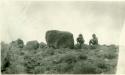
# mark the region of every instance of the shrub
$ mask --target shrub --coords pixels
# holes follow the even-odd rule
[[[54,55],[55,51],[53,48],[46,48],[46,49],[42,51],[42,54],[45,58],[47,56]]]
[[[106,62],[103,60],[102,61],[98,61],[97,63],[98,69],[99,67],[102,71],[103,72],[109,71],[111,66],[112,65],[110,65]]]
[[[42,41],[39,45],[40,48],[47,48],[47,45],[43,42]]]
[[[5,74],[21,74],[26,73],[26,71],[25,73],[26,69],[23,65],[14,63],[10,65],[6,70]]]
[[[46,71],[46,67],[44,66],[37,66],[34,68],[35,74],[42,74]]]
[[[79,60],[86,60],[88,58],[85,54],[81,54],[81,52],[78,57]]]
[[[3,73],[13,74],[22,73],[26,73],[25,70],[23,57],[20,55],[20,50],[17,50],[20,48],[14,48],[16,49],[13,48],[9,50],[6,58],[7,58],[7,63],[5,61],[4,64],[6,64],[9,63],[4,72]]]
[[[80,44],[75,44],[74,47],[76,49],[81,49]]]
[[[25,47],[27,48],[25,49],[33,50],[34,49],[35,50],[39,48],[39,44],[38,41],[34,40],[35,41],[29,41],[27,42]]]
[[[100,71],[96,65],[90,62],[84,61],[80,61],[76,63],[73,68],[73,73],[78,74],[95,74],[100,73]]]
[[[20,38],[16,40],[11,42],[10,44],[12,49],[14,47],[19,48],[23,48],[24,47],[24,43],[22,39],[20,39]]]
[[[19,39],[16,40],[19,48],[23,48],[24,47],[24,43],[23,40]]]
[[[97,49],[98,47],[98,45],[90,45],[90,49]]]
[[[82,49],[89,49],[89,45],[85,44],[83,44],[82,47]]]
[[[105,54],[104,57],[108,59],[113,59],[117,57],[117,55],[113,53],[114,54],[109,53],[107,54]]]
[[[61,56],[59,61],[61,62],[70,63],[68,64],[73,63],[77,61],[77,58],[78,54],[77,56],[75,52],[68,53],[68,52],[65,54],[64,54]]]
[[[29,55],[25,55],[24,57],[25,63],[24,64],[26,68],[27,73],[31,73],[29,74],[35,73],[36,70],[34,70],[35,66],[39,65],[39,62],[37,56],[35,56],[35,55],[30,53]]]
[[[85,44],[82,44],[80,47],[80,44],[75,44],[74,48],[77,49],[89,49],[89,45]]]
[[[66,62],[58,64],[56,68],[58,73],[66,73],[70,71],[72,69],[73,65],[72,64],[64,63]]]

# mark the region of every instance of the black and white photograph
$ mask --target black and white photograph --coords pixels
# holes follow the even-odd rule
[[[14,1],[4,0],[6,1],[1,1],[0,6],[0,35],[1,64],[1,74],[117,74],[125,74],[125,1],[75,1],[77,0],[69,1],[47,1],[43,0],[34,1],[36,0],[30,1],[25,0],[21,1]]]

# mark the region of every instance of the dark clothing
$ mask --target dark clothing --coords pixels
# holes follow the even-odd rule
[[[78,37],[77,39],[77,43],[82,44],[84,43],[84,41],[82,37]]]
[[[96,38],[94,38],[89,41],[89,45],[98,45],[98,39]]]
[[[80,34],[76,40],[77,40],[77,44],[79,44],[79,47],[82,48],[83,43],[84,45],[84,40],[82,34]]]

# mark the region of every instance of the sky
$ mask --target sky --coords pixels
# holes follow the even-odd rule
[[[0,30],[1,37],[1,41],[10,42],[13,40],[17,40],[15,39],[20,38],[26,42],[32,40],[37,40],[40,42],[45,42],[45,35],[46,31],[51,30],[69,31],[69,32],[73,33],[75,42],[76,44],[76,39],[79,34],[81,33],[83,36],[85,40],[85,43],[88,44],[88,41],[92,38],[92,34],[95,33],[98,38],[100,44],[118,44],[123,26],[125,22],[124,20],[125,14],[125,2],[106,2],[100,1],[102,2],[86,1],[16,1],[12,2],[6,1],[8,2],[3,2],[0,7],[1,9],[2,7],[2,15],[0,23],[1,23]]]

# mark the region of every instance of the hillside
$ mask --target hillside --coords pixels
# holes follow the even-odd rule
[[[72,49],[64,48],[60,49],[56,49],[43,47],[43,48],[40,47],[36,49],[21,48],[15,47],[10,48],[10,44],[1,43],[1,62],[2,62],[1,66],[1,70],[3,74],[24,74],[53,74],[51,73],[56,74],[103,74],[101,73],[108,74],[114,74],[116,70],[118,53],[118,47],[114,45],[108,45],[110,46],[104,45],[99,45],[95,48],[92,48],[87,45],[83,45],[83,48],[81,49],[76,49],[78,48]]]

